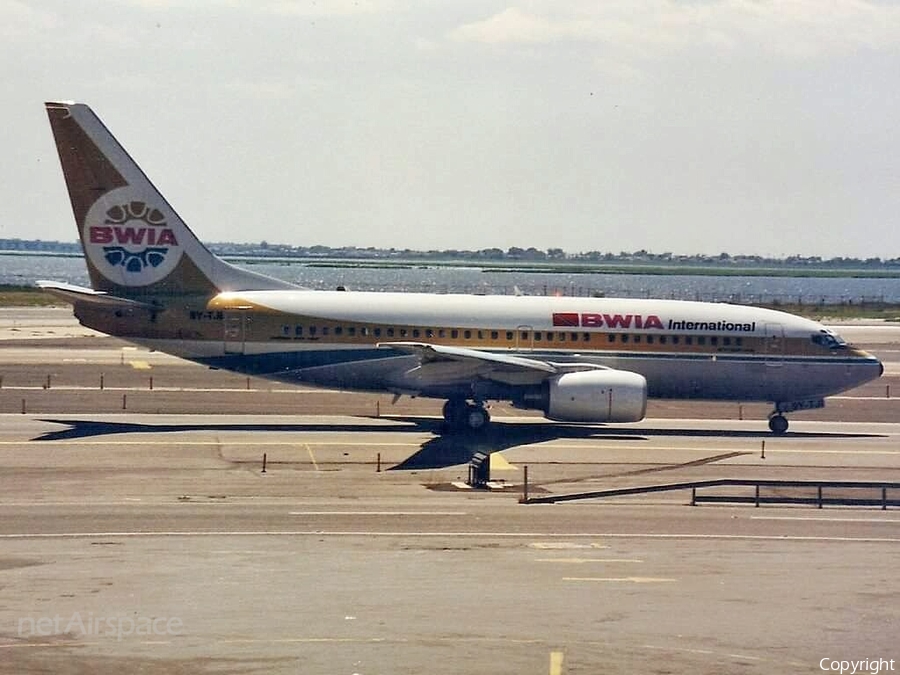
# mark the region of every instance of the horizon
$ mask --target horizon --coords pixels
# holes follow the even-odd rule
[[[475,256],[489,252],[497,252],[503,258],[525,262],[535,262],[535,260],[521,260],[523,254],[538,255],[556,262],[585,260],[596,262],[595,257],[600,256],[618,261],[629,258],[644,258],[675,262],[688,262],[693,260],[729,262],[733,261],[750,262],[788,262],[817,263],[854,262],[865,263],[876,262],[883,265],[900,264],[900,256],[893,258],[883,258],[876,256],[861,258],[838,256],[827,258],[821,256],[794,254],[783,257],[771,257],[754,254],[720,252],[713,255],[698,253],[687,254],[670,252],[655,253],[644,249],[633,251],[582,251],[574,252],[556,248],[547,249],[513,246],[505,250],[494,247],[482,249],[398,249],[394,247],[385,248],[372,246],[361,247],[354,245],[330,246],[321,244],[295,245],[263,241],[257,242],[220,241],[203,243],[210,248],[232,246],[253,249],[257,251],[275,250],[286,251],[304,249],[309,250],[319,248],[334,252],[344,251],[411,254],[416,255],[454,255]],[[0,237],[0,242],[15,242],[65,246],[77,249],[76,255],[83,251],[79,239],[65,241],[61,240],[31,239],[16,237]],[[3,254],[20,251],[33,252],[38,250],[27,249],[0,249]],[[266,253],[259,253],[259,257],[266,257]]]

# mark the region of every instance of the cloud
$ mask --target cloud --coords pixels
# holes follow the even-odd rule
[[[667,0],[611,0],[607,2],[572,2],[568,3],[532,2],[527,9],[512,6],[487,18],[462,24],[450,33],[453,40],[490,44],[547,44],[565,41],[586,41],[605,45],[648,57],[662,58],[676,51],[707,45],[726,50],[749,48],[795,57],[810,58],[843,54],[858,49],[895,50],[900,42],[900,5],[862,0],[832,0],[825,4],[818,0],[721,0],[686,2]]]
[[[490,43],[544,43],[567,39],[592,39],[599,36],[593,35],[599,26],[589,18],[553,18],[523,11],[515,7],[511,7],[487,19],[462,25],[453,31],[452,36],[456,40]]]

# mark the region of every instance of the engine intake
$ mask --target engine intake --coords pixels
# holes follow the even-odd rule
[[[647,395],[647,381],[642,375],[628,371],[610,369],[582,371],[562,374],[548,382],[544,399],[544,413],[548,419],[559,421],[584,422],[635,422],[643,419],[646,411]]]

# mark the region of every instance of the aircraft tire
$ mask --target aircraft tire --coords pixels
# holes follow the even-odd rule
[[[789,424],[787,418],[780,414],[772,416],[769,420],[769,427],[772,432],[777,435],[783,434],[787,431]]]
[[[466,421],[469,407],[465,400],[459,399],[450,399],[445,402],[442,412],[445,422],[450,429],[457,429],[466,428]]]
[[[464,421],[466,429],[470,431],[481,431],[490,423],[490,415],[486,409],[478,405],[469,405],[467,407]]]

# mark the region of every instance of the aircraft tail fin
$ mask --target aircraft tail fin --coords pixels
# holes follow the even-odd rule
[[[202,244],[89,107],[79,103],[47,102],[46,107],[67,186],[93,289],[126,298],[135,298],[195,295],[211,296],[224,291],[261,290],[297,287],[289,283],[235,267],[215,256]]]

